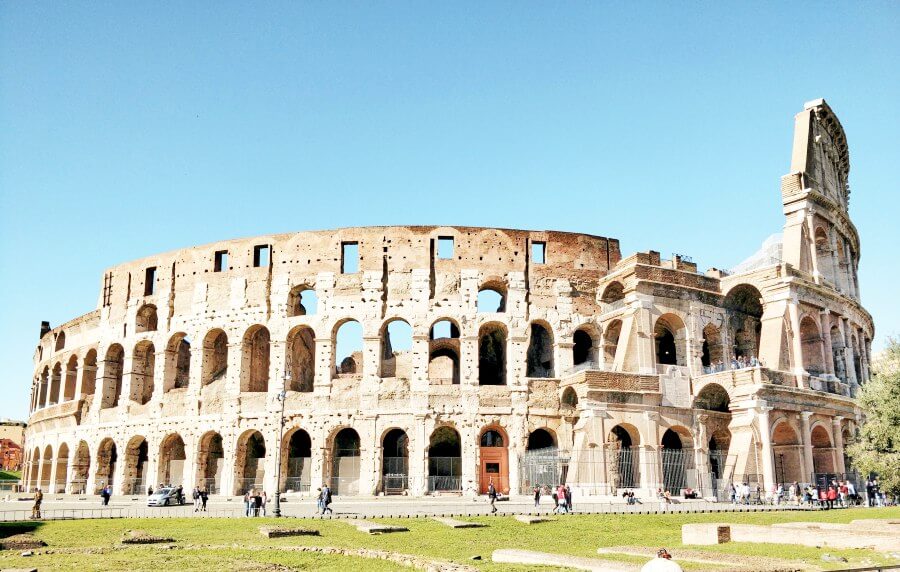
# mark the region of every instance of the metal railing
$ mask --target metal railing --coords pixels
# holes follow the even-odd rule
[[[458,491],[462,490],[462,461],[461,457],[429,457],[428,486],[428,492],[451,491]]]
[[[198,480],[198,486],[205,489],[209,495],[217,495],[221,493],[220,486],[220,478],[203,478]]]
[[[311,482],[309,476],[305,477],[289,477],[285,479],[285,484],[284,489],[287,491],[299,492],[303,493],[311,491]]]

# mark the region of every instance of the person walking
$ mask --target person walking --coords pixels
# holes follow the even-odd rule
[[[332,494],[330,488],[324,484],[322,493],[323,497],[323,504],[324,506],[322,515],[324,515],[326,511],[330,514],[333,514],[333,510],[330,506],[332,502]]]
[[[258,490],[257,493],[253,498],[253,516],[257,517],[260,516],[262,505],[262,496]]]
[[[535,486],[533,490],[534,502],[535,509],[536,508],[538,508],[540,503],[540,498],[541,494],[539,486]]]
[[[574,509],[572,501],[572,493],[571,488],[567,483],[565,486],[565,498],[568,512],[574,512]]]
[[[262,516],[266,517],[266,512],[268,499],[267,495],[265,491],[263,491],[261,497],[261,505],[260,507],[262,512]]]
[[[111,496],[112,492],[111,491],[111,487],[108,485],[103,488],[101,495],[102,499],[102,506],[108,506]]]
[[[497,496],[497,492],[495,487],[492,481],[490,481],[488,489],[488,496],[492,514],[495,514],[497,511],[495,504]]]
[[[149,496],[153,495],[153,488],[151,484],[149,487],[148,485],[147,495]]]
[[[34,501],[31,518],[34,520],[39,520],[42,518],[41,513],[41,506],[43,498],[43,494],[40,488],[36,488],[34,496]]]
[[[324,514],[324,505],[323,492],[321,487],[317,489],[317,494],[316,499],[317,505],[316,514]]]
[[[251,497],[250,495],[251,491],[247,491],[244,495],[245,516],[249,517],[250,516],[251,504]]]
[[[195,487],[192,493],[192,497],[194,509],[194,512],[198,512],[200,508],[200,494],[199,487]]]
[[[564,485],[560,484],[557,489],[558,507],[558,512],[563,513],[568,513],[568,509],[566,499]]]
[[[207,512],[208,491],[204,486],[199,492],[201,503],[201,512]]]

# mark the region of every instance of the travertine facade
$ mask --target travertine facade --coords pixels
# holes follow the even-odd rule
[[[873,320],[860,304],[856,275],[860,241],[848,214],[848,153],[843,129],[826,102],[810,102],[797,117],[791,173],[781,179],[785,224],[783,241],[730,273],[712,269],[703,274],[683,256],[664,261],[656,251],[621,257],[617,240],[584,234],[461,227],[371,227],[277,235],[227,241],[154,256],[110,268],[103,276],[97,310],[43,333],[36,351],[32,411],[27,431],[25,484],[60,491],[94,491],[110,481],[117,492],[132,493],[162,482],[205,485],[224,495],[255,486],[274,491],[279,462],[283,489],[306,490],[328,480],[342,494],[484,490],[491,479],[502,489],[527,492],[534,483],[568,482],[583,495],[614,494],[621,487],[697,489],[704,495],[718,494],[726,481],[809,481],[814,474],[846,472],[843,447],[859,420],[854,391],[867,379]]]

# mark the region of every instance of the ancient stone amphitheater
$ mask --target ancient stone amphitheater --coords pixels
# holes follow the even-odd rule
[[[678,496],[688,487],[703,496],[722,496],[726,483],[807,482],[850,471],[843,452],[861,417],[853,395],[868,378],[873,321],[860,304],[857,271],[860,249],[857,232],[848,215],[848,152],[843,128],[826,102],[818,99],[797,115],[790,173],[780,180],[785,222],[783,235],[732,271],[711,269],[702,274],[687,257],[645,251],[623,258],[617,240],[587,234],[460,227],[368,227],[276,235],[225,241],[153,256],[112,267],[103,274],[97,309],[52,329],[45,325],[35,352],[31,415],[27,430],[26,485],[60,493],[89,494],[110,483],[117,494],[136,494],[160,483],[207,486],[214,494],[233,495],[254,488],[302,491],[330,483],[339,495],[424,494],[443,491],[480,492],[492,481],[503,491],[528,492],[537,484],[569,483],[578,495],[609,495],[628,487],[649,493],[662,486]]]

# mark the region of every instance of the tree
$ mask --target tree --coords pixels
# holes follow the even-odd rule
[[[847,449],[854,466],[864,474],[877,473],[882,490],[893,495],[900,494],[900,342],[889,338],[887,348],[873,365],[874,377],[862,387],[858,400],[865,416],[865,420],[854,443]]]

